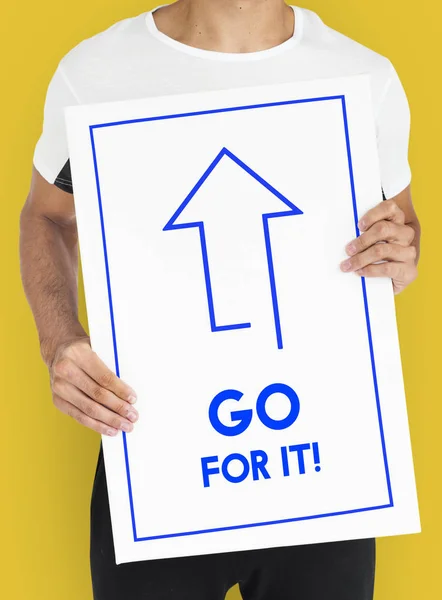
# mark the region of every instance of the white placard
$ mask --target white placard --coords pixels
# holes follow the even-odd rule
[[[92,345],[106,363],[137,391],[140,417],[133,433],[103,439],[116,557],[121,562],[416,532],[420,529],[391,281],[367,280],[339,271],[345,245],[356,236],[358,218],[382,199],[373,116],[367,75],[357,77],[175,96],[67,108],[68,137]]]

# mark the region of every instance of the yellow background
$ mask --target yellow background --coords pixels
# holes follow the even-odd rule
[[[2,392],[1,479],[0,512],[2,519],[0,543],[0,594],[7,600],[91,600],[88,545],[89,500],[99,442],[98,437],[57,412],[51,403],[47,373],[39,358],[39,349],[31,315],[21,290],[17,251],[19,211],[28,191],[33,149],[41,128],[45,89],[59,59],[74,45],[118,20],[152,8],[154,3],[137,0],[36,0],[8,2],[2,9],[0,29],[0,53],[2,65],[0,171],[2,206],[0,217],[1,295],[0,385]],[[379,540],[376,600],[434,600],[442,598],[442,545],[440,420],[442,412],[439,382],[441,351],[441,266],[440,234],[442,218],[440,147],[442,140],[440,97],[441,60],[440,35],[442,8],[437,0],[423,0],[417,4],[401,0],[305,0],[305,6],[318,12],[326,23],[390,58],[396,67],[408,94],[412,112],[411,162],[414,176],[414,200],[425,231],[419,281],[397,301],[400,335],[423,528],[422,535]],[[236,589],[229,594],[229,600],[240,598]]]

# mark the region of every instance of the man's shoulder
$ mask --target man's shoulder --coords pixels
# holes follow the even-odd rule
[[[303,20],[303,39],[305,43],[310,44],[318,51],[328,55],[329,59],[337,61],[343,65],[348,65],[369,72],[387,72],[391,69],[391,64],[388,58],[326,24],[316,12],[302,8]]]
[[[136,45],[146,41],[146,13],[120,20],[96,34],[80,42],[62,57],[60,63],[67,74],[74,74],[79,71],[86,72],[97,66],[101,69],[105,68],[106,63],[116,63],[120,60],[124,60],[131,51],[136,51]]]

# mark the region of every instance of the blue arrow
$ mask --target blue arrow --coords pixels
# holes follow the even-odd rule
[[[283,210],[269,213],[262,214],[262,218],[271,293],[277,343],[278,349],[283,349],[283,344],[273,261],[269,229],[269,219],[274,218],[304,214],[301,210],[231,152],[227,148],[223,148],[218,154],[164,227],[163,231],[191,228],[199,228],[203,265],[205,278],[209,315],[212,332],[249,328],[252,323],[242,323],[226,325],[217,325],[215,313],[205,231],[204,221],[180,223],[176,222],[195,195],[214,170],[224,156],[230,159],[283,203]]]

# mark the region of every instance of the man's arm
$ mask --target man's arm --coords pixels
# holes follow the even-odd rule
[[[78,239],[73,196],[46,181],[34,167],[30,192],[22,211],[20,221],[20,251],[22,282],[37,326],[42,356],[50,371],[54,403],[61,410],[86,426],[103,434],[114,435],[120,430],[131,431],[138,416],[132,405],[136,399],[134,391],[111,372],[91,349],[88,336],[78,319]]]
[[[42,355],[46,364],[50,367],[53,361],[56,350],[59,345],[77,339],[88,337],[78,320],[77,282],[78,264],[78,242],[73,197],[48,182],[33,168],[30,193],[21,212],[20,225],[20,251],[22,279],[26,295],[34,316],[39,336]]]

